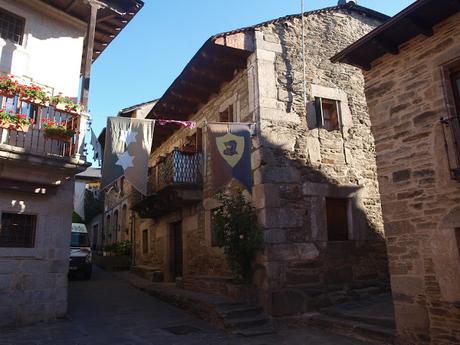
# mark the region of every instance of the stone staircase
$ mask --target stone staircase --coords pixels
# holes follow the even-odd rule
[[[309,327],[313,326],[346,336],[355,338],[382,345],[390,345],[394,344],[396,337],[394,311],[391,296],[390,294],[383,294],[378,296],[370,297],[366,299],[341,304],[322,309],[318,312],[306,314],[300,317],[289,320],[289,324],[294,324],[296,328],[301,327]]]
[[[201,292],[187,290],[177,287],[175,283],[162,283],[152,282],[152,274],[154,270],[147,267],[139,267],[139,266],[128,272],[120,272],[116,275],[127,282],[131,285],[159,299],[183,309],[189,312],[197,317],[208,321],[216,326],[234,334],[249,337],[274,333],[276,332],[271,319],[263,310],[262,308],[253,303],[242,300],[234,300],[230,298]]]
[[[275,329],[270,318],[265,313],[262,308],[255,305],[243,302],[232,302],[228,303],[217,304],[217,312],[222,320],[224,327],[232,332],[232,333],[248,337],[275,333]]]

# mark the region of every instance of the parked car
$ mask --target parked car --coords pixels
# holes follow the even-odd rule
[[[83,274],[84,279],[90,279],[92,272],[92,255],[91,248],[88,231],[85,224],[79,223],[72,223],[71,239],[70,248],[70,254],[69,273],[78,273]]]

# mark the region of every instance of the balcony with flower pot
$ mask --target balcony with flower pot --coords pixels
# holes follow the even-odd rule
[[[70,98],[59,95],[52,97],[40,86],[18,82],[13,76],[1,76],[0,81],[0,184],[3,179],[14,180],[28,180],[27,172],[31,165],[35,167],[41,167],[45,166],[59,168],[55,172],[70,169],[79,169],[87,164],[81,153],[81,146],[83,142],[88,115],[80,110],[80,106]],[[43,175],[34,174],[35,177],[42,176],[42,180],[47,183],[51,180],[55,181],[61,181],[59,177],[44,173]],[[23,176],[17,172],[19,168],[23,168]],[[3,164],[9,162],[14,164]]]

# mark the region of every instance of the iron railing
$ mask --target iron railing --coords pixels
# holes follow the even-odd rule
[[[149,178],[149,191],[151,195],[170,186],[199,185],[202,183],[202,153],[184,153],[177,150],[174,150],[160,161],[151,171]]]
[[[26,115],[28,119],[33,120],[33,124],[25,128],[16,128],[0,125],[0,146],[3,150],[9,146],[22,148],[27,152],[48,156],[50,155],[60,157],[79,157],[84,139],[85,130],[80,131],[80,128],[86,128],[86,124],[89,116],[85,114],[80,115],[58,110],[51,106],[44,106],[32,103],[22,100],[17,95],[11,98],[0,95],[0,107],[9,112]],[[52,138],[44,136],[44,122],[48,121],[64,124],[67,129],[71,129],[75,133],[72,137],[66,138]]]

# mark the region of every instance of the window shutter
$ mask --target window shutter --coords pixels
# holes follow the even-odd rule
[[[320,97],[316,97],[315,100],[316,121],[316,127],[320,128],[323,127],[324,123],[323,122],[322,105],[322,101]]]

